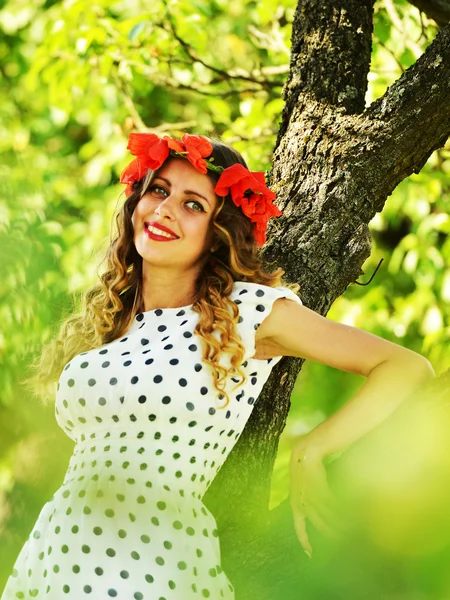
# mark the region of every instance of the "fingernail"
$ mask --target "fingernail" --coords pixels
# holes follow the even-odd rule
[[[304,549],[305,554],[311,559],[312,557],[312,555],[308,550]]]

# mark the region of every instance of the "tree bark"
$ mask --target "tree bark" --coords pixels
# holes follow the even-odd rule
[[[450,26],[443,28],[424,54],[377,100],[365,108],[372,39],[373,0],[299,0],[293,23],[290,72],[283,91],[285,103],[270,174],[271,187],[277,194],[277,204],[284,213],[271,228],[263,253],[264,260],[284,266],[286,279],[300,283],[300,296],[306,306],[325,316],[335,299],[363,273],[362,264],[370,256],[371,240],[368,224],[397,185],[410,174],[419,171],[434,150],[443,146],[450,133]],[[271,476],[281,434],[290,408],[290,396],[304,359],[284,357],[275,367],[260,396],[244,432],[203,499],[218,521],[224,568],[236,586],[236,600],[298,598],[310,567],[295,535],[288,499],[273,511],[268,510]]]

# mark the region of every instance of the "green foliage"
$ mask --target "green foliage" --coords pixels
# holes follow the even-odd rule
[[[105,248],[123,187],[117,180],[129,159],[126,142],[130,129],[147,127],[177,135],[184,131],[220,135],[242,152],[252,170],[268,170],[283,106],[280,93],[288,71],[291,25],[296,2],[292,0],[193,0],[141,1],[73,0],[62,2],[8,0],[0,10],[0,144],[1,160],[0,247],[2,282],[0,297],[0,410],[0,505],[5,515],[18,498],[34,505],[19,531],[12,516],[6,523],[0,578],[5,578],[44,500],[48,499],[65,467],[72,448],[50,414],[24,394],[19,382],[32,359],[56,332],[58,322],[70,309],[76,297],[96,280],[100,254]],[[450,297],[449,190],[450,153],[448,149],[435,152],[421,172],[402,182],[370,224],[375,244],[360,281],[367,281],[381,258],[385,259],[370,286],[352,285],[335,303],[327,317],[368,330],[429,357],[438,373],[448,367],[449,301]],[[417,59],[437,33],[431,21],[422,25],[418,11],[404,0],[395,3],[377,2],[367,105],[379,96]],[[360,379],[315,363],[303,368],[292,401],[293,405],[276,464],[272,500],[274,505],[287,495],[288,449],[293,437],[312,428],[342,405],[361,383]],[[43,482],[19,478],[36,427],[41,431],[33,459],[41,469]],[[53,462],[45,460],[44,440],[49,437],[65,445]]]

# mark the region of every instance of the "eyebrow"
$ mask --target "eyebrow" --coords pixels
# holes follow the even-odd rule
[[[189,194],[193,194],[203,199],[210,205],[210,201],[207,198],[200,194],[192,190],[184,190],[185,193]],[[167,184],[170,188],[171,184],[170,181],[165,178],[158,175],[155,179],[160,179],[167,183]]]

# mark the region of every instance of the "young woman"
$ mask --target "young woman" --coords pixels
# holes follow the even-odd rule
[[[107,252],[108,267],[98,284],[86,293],[83,313],[66,320],[56,341],[44,348],[39,365],[39,382],[57,381],[55,413],[58,424],[76,444],[62,485],[43,508],[8,578],[1,600],[35,597],[51,600],[93,598],[172,600],[205,598],[233,600],[234,587],[221,566],[219,539],[215,520],[201,499],[241,434],[272,368],[284,355],[304,357],[369,377],[365,389],[342,410],[301,440],[293,453],[291,498],[297,535],[305,550],[311,551],[304,524],[307,517],[322,531],[329,530],[329,495],[322,458],[354,441],[386,417],[413,387],[435,374],[424,357],[368,333],[330,321],[303,306],[294,284],[282,285],[282,268],[266,273],[256,251],[265,241],[268,218],[282,214],[273,204],[276,195],[265,186],[263,173],[250,173],[241,155],[227,145],[201,136],[185,134],[182,139],[131,133],[128,147],[135,158],[121,175],[128,196],[117,217],[117,232]],[[389,390],[390,404],[379,397]]]

